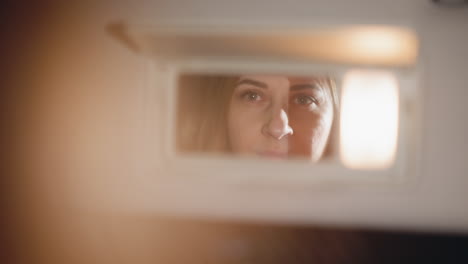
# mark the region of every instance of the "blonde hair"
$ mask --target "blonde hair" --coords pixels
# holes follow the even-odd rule
[[[238,78],[234,76],[213,76],[190,74],[192,75],[184,75],[179,78],[177,108],[177,147],[178,151],[189,152],[228,152],[228,147],[226,117],[230,98],[235,87]]]

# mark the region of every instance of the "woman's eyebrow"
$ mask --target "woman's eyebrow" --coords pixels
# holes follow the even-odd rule
[[[245,84],[252,85],[263,89],[267,89],[268,87],[268,85],[266,83],[250,79],[241,79],[237,84],[236,86],[239,86]]]
[[[308,83],[304,84],[300,84],[294,85],[290,87],[290,91],[295,91],[307,89],[318,89],[320,90],[322,88],[321,85],[314,83]]]

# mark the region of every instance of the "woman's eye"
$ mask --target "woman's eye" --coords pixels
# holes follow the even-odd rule
[[[314,97],[305,95],[299,95],[294,98],[294,103],[300,105],[307,106],[313,104],[317,104],[317,100]]]
[[[245,93],[242,96],[242,98],[248,101],[252,101],[252,102],[256,101],[260,101],[262,98],[260,94],[256,92],[250,91]]]

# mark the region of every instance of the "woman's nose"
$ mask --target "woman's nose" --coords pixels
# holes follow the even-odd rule
[[[265,135],[273,137],[275,139],[279,140],[286,136],[289,136],[293,134],[293,130],[292,129],[289,125],[288,115],[284,109],[276,109],[278,110],[273,110],[272,113],[270,120],[266,123],[262,129],[262,131]]]

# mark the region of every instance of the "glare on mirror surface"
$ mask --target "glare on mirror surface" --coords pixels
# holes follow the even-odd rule
[[[332,78],[325,76],[301,76],[245,74],[233,75],[199,74],[181,74],[178,79],[177,102],[176,147],[178,152],[189,153],[226,154],[256,158],[271,159],[282,159],[299,158],[316,162],[333,156],[333,136],[338,106],[336,87]]]
[[[381,71],[354,70],[347,73],[344,78],[343,83],[341,103],[340,128],[340,153],[343,164],[347,167],[355,169],[384,169],[390,167],[394,161],[396,152],[398,131],[398,121],[399,117],[398,112],[399,106],[398,83],[396,77],[389,72]]]

